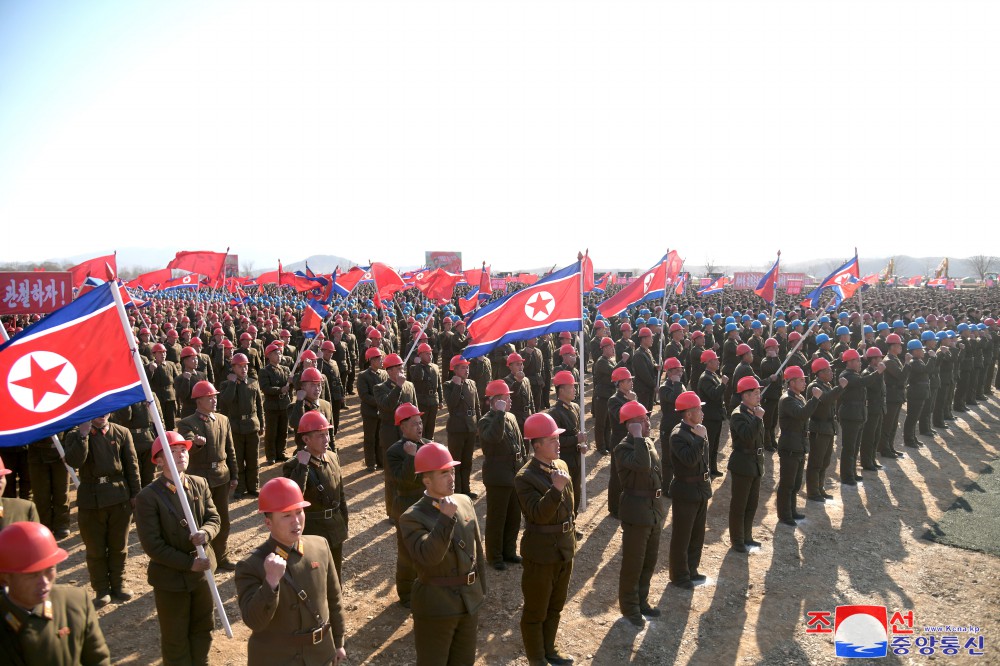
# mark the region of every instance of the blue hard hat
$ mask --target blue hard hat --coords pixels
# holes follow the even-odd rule
[[[797,327],[802,325],[802,321],[800,319],[796,318],[791,321],[789,325],[793,329]]]
[[[924,325],[926,323],[926,319],[923,317],[917,317],[915,320],[916,323],[920,325]]]
[[[599,311],[596,316],[596,320],[603,320],[604,318],[603,313],[602,315]]]
[[[786,323],[783,319],[779,319],[774,322],[774,328],[776,329],[785,328],[787,324]]]
[[[732,316],[728,316],[727,318],[726,316],[725,322],[727,325],[730,324],[734,324],[736,323],[736,319]]]
[[[713,321],[711,319],[707,318],[703,318],[701,322],[702,326],[711,326],[713,325]]]
[[[824,315],[820,317],[819,322],[820,324],[824,324],[829,323],[831,321],[829,316]]]
[[[687,327],[689,324],[688,320],[684,318],[681,318],[677,323],[683,327]]]
[[[757,319],[761,321],[766,321],[767,319],[767,315],[762,312],[757,314]]]
[[[923,331],[921,334],[920,340],[923,341],[933,340],[937,339],[934,331]]]
[[[949,338],[954,338],[958,337],[958,334],[953,330],[948,329],[947,333]]]
[[[838,319],[845,319],[849,317],[849,314],[846,312],[840,312],[838,315]]]
[[[892,327],[895,328],[903,328],[906,326],[905,325],[902,320],[897,319],[892,322]]]
[[[978,330],[986,330],[987,328],[986,324],[984,323],[979,323],[977,326]]]
[[[917,330],[919,329],[919,325],[917,322],[913,321],[908,324],[907,327],[908,330]]]
[[[867,335],[868,334],[873,333],[875,332],[873,328],[869,325],[864,325],[863,328],[863,334]]]
[[[819,345],[830,341],[830,336],[825,333],[821,333],[816,336],[816,344]]]
[[[951,337],[950,333],[951,332],[942,330],[937,332],[935,337],[938,340],[946,339]]]
[[[661,324],[660,320],[656,317],[651,317],[647,320],[647,324],[650,326],[657,325],[661,325]]]
[[[636,326],[641,326],[645,324],[646,323],[644,318],[640,316],[636,320]]]
[[[906,347],[908,351],[912,351],[918,349],[923,349],[923,343],[919,340],[912,339],[908,341]]]
[[[776,310],[774,314],[775,318],[779,319],[783,319],[785,315],[785,313],[784,312],[780,310]]]
[[[650,314],[651,311],[647,308],[641,308],[639,312],[639,314],[644,316]]]
[[[727,333],[738,330],[738,326],[735,322],[731,322],[726,324],[725,328],[725,332]]]
[[[758,320],[755,320],[751,322],[750,327],[752,329],[760,329],[763,327],[762,322]]]
[[[670,318],[672,322],[676,322],[680,319],[680,315],[677,313],[673,313]]]
[[[741,323],[744,323],[750,320],[752,320],[751,319],[750,315],[743,314],[740,319]]]
[[[691,316],[691,311],[689,310],[684,310],[682,314],[683,317],[687,317]]]
[[[850,335],[850,331],[849,327],[845,326],[838,326],[836,330],[836,336],[846,335]]]
[[[883,321],[884,322],[879,322],[876,326],[876,330],[878,331],[889,330],[890,327],[888,323]]]
[[[742,314],[738,311],[733,311],[732,314],[733,317],[740,317],[741,315]]]
[[[694,318],[699,320],[703,318],[704,318],[704,316],[703,312],[699,310],[700,311],[698,311],[694,313]],[[687,311],[685,311],[684,316],[687,317],[691,314]]]
[[[967,323],[963,322],[957,325],[957,331],[960,333],[969,329],[969,325]]]
[[[722,316],[720,313],[716,313],[712,315],[712,320],[715,321],[722,318]]]

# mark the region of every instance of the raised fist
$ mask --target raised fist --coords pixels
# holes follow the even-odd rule
[[[272,589],[276,589],[286,569],[286,560],[275,553],[271,553],[266,557],[264,562],[265,576],[267,582]]]
[[[846,388],[848,384],[849,383],[847,378],[845,377],[840,377],[838,382],[841,388]]]
[[[817,398],[817,399],[822,397],[823,393],[822,389],[818,387],[813,387],[812,390],[812,397]]]
[[[556,469],[551,474],[551,479],[554,487],[561,492],[571,480],[571,479],[568,473],[560,469]]]
[[[438,507],[441,513],[449,518],[454,517],[457,512],[458,506],[453,497],[449,496],[439,500],[439,505]]]

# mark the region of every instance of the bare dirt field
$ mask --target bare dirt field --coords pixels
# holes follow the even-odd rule
[[[834,461],[826,489],[837,498],[824,506],[799,498],[807,517],[796,530],[776,523],[774,499],[777,457],[768,460],[754,536],[764,547],[748,555],[730,551],[727,529],[730,490],[728,478],[715,480],[701,571],[709,576],[709,583],[690,592],[668,587],[667,562],[671,520],[668,514],[650,599],[664,611],[640,632],[621,619],[616,605],[620,558],[620,530],[605,508],[609,457],[587,456],[589,505],[578,521],[584,536],[576,557],[570,593],[560,629],[560,643],[581,664],[819,664],[836,662],[832,634],[806,633],[808,611],[833,611],[836,606],[855,603],[887,606],[889,613],[913,610],[914,626],[947,625],[979,626],[986,641],[985,653],[976,663],[1000,663],[1000,589],[997,585],[1000,561],[993,556],[942,546],[924,538],[927,531],[1000,453],[1000,403],[994,397],[953,421],[950,429],[898,461],[882,459],[882,473],[865,472],[862,488],[840,487]],[[397,605],[394,587],[395,539],[384,512],[381,474],[368,474],[363,465],[357,397],[350,397],[337,439],[351,514],[350,536],[345,546],[344,585],[349,663],[402,665],[415,662],[409,612]],[[112,604],[99,613],[116,664],[158,664],[159,633],[152,595],[145,576],[146,560],[133,530],[126,577],[138,596],[127,604]],[[489,597],[480,615],[477,665],[525,664],[518,626],[521,605],[520,568],[516,565],[503,572],[489,571]],[[235,635],[232,641],[217,630],[212,649],[213,664],[244,664],[249,631],[241,621],[231,573],[217,576]],[[233,503],[230,548],[241,559],[266,536],[253,499]],[[76,532],[63,544],[72,554],[60,571],[60,582],[88,585],[81,542]],[[969,655],[923,657],[914,650],[907,656],[889,656],[889,663],[968,662]],[[485,490],[479,479],[481,460],[477,455],[472,479],[480,523],[485,522]],[[444,442],[445,412],[439,414],[437,440]],[[277,466],[264,469],[262,482],[278,474]]]

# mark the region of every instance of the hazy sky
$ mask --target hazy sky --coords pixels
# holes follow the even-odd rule
[[[421,263],[424,249],[463,251],[467,267],[486,260],[499,269],[569,263],[587,245],[598,266],[649,266],[671,247],[693,262],[768,263],[780,246],[787,261],[830,256],[909,254],[963,256],[1000,252],[1000,39],[999,2],[586,2],[370,2],[190,2],[9,0],[0,4],[0,222],[5,231],[0,260],[38,260],[140,245],[233,251],[264,266],[322,253],[408,265]]]

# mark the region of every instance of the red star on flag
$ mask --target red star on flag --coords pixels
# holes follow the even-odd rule
[[[33,356],[30,360],[31,368],[31,373],[28,377],[11,382],[14,384],[32,390],[34,406],[37,407],[43,398],[49,393],[64,395],[70,394],[56,381],[66,364],[62,363],[48,370],[42,369]]]
[[[533,310],[532,316],[536,317],[540,312],[544,314],[548,312],[548,304],[552,302],[552,299],[545,299],[541,293],[539,293],[530,301],[525,305]]]

